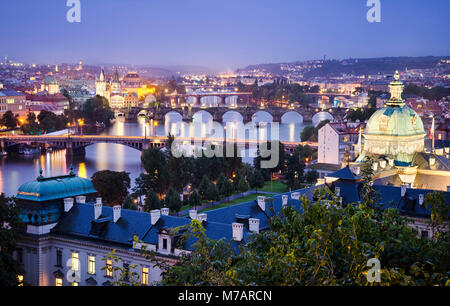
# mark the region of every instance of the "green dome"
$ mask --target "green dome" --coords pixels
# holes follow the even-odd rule
[[[412,136],[425,134],[423,123],[419,115],[413,110],[407,106],[399,107],[394,107],[386,106],[376,111],[369,119],[364,134],[367,135],[375,135],[398,136]]]
[[[94,188],[92,182],[88,179],[78,177],[72,174],[72,175],[44,178],[40,177],[35,181],[26,183],[20,186],[18,190],[17,197],[18,199],[41,202],[69,197],[74,197],[80,195],[92,194],[97,192]]]

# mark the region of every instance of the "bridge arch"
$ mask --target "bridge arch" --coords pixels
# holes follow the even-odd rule
[[[222,117],[222,122],[226,123],[227,122],[243,122],[243,118],[242,114],[237,111],[232,110],[224,113]]]
[[[314,126],[316,126],[322,121],[327,120],[334,121],[334,118],[330,113],[326,112],[317,112],[312,118],[312,122]]]
[[[225,103],[227,106],[231,106],[233,107],[237,106],[239,97],[238,95],[229,95],[231,96],[226,96],[225,99]]]
[[[303,123],[303,116],[297,112],[295,111],[289,111],[282,115],[281,119],[281,123],[292,123],[299,124]]]
[[[204,110],[200,110],[193,114],[193,121],[202,122],[208,122],[213,121],[213,116],[208,112]]]
[[[252,120],[254,123],[265,122],[273,122],[273,117],[269,112],[265,111],[258,111],[252,115]]]
[[[183,117],[179,112],[171,110],[172,111],[168,111],[164,116],[165,121],[169,121],[173,122],[182,121]]]
[[[221,99],[220,95],[206,95],[200,97],[200,105],[202,106],[206,106],[208,107],[220,105],[221,101]]]

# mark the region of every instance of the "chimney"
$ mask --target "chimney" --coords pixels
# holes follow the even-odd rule
[[[299,192],[295,192],[291,194],[291,198],[297,200],[299,200],[300,196],[300,193]]]
[[[260,220],[256,218],[249,218],[249,230],[252,232],[259,233],[259,228]]]
[[[162,212],[158,209],[154,210],[152,210],[150,211],[151,219],[151,224],[154,225],[156,224],[160,217],[161,213]]]
[[[113,222],[115,223],[120,219],[121,215],[121,206],[119,205],[115,205],[117,206],[113,206]]]
[[[207,214],[203,213],[197,215],[197,220],[199,220],[201,222],[206,222],[207,220]]]
[[[392,167],[394,166],[394,159],[390,158],[388,158],[389,165]]]
[[[335,192],[336,196],[338,196],[339,198],[340,194],[340,187],[335,187]]]
[[[170,212],[169,208],[165,207],[163,208],[161,208],[161,215],[163,215],[168,216],[169,214],[169,210]]]
[[[197,219],[197,210],[189,210],[189,216],[192,220]]]
[[[76,203],[78,203],[85,204],[86,202],[86,196],[77,196],[76,199]]]
[[[372,169],[375,171],[379,170],[378,169],[378,164],[376,161],[374,164],[373,162]]]
[[[434,166],[436,160],[434,156],[432,157],[430,157],[429,160],[429,164],[432,166]]]
[[[422,206],[424,202],[424,194],[419,194],[419,205],[421,205]]]
[[[260,207],[262,211],[265,211],[266,206],[265,203],[265,197],[263,196],[258,196],[257,199],[258,206]]]
[[[94,205],[94,218],[97,219],[101,216],[102,212],[102,198],[98,198],[100,197],[96,198],[96,203]]]
[[[407,187],[406,185],[401,185],[401,197],[404,197],[406,193]]]
[[[241,223],[232,223],[232,230],[233,240],[236,241],[241,241],[243,238],[243,229],[244,225]]]
[[[74,202],[74,198],[64,198],[64,211],[67,212],[73,207]]]
[[[288,195],[282,195],[282,207],[286,207],[288,203]]]

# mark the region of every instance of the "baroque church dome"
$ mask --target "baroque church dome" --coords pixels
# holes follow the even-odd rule
[[[385,103],[385,106],[376,111],[368,121],[364,133],[364,155],[381,155],[393,159],[397,165],[406,166],[410,164],[416,152],[423,152],[424,148],[424,140],[425,134],[423,123],[419,115],[413,110],[405,105],[401,95],[404,87],[399,78],[398,70],[394,76],[395,80],[390,85],[391,96],[389,101]]]

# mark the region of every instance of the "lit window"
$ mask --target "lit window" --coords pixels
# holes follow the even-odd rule
[[[106,260],[106,265],[105,274],[106,272],[105,276],[107,277],[111,277],[113,276],[112,265],[112,260]]]
[[[72,270],[75,271],[79,271],[79,253],[75,252],[73,252],[72,255]]]
[[[23,286],[23,275],[18,275],[17,278],[19,283],[18,286]]]
[[[78,286],[78,283],[77,282],[73,282],[72,285],[73,286]]]
[[[63,285],[63,281],[62,278],[56,278],[56,280],[55,285],[58,286],[62,286]]]
[[[141,277],[142,281],[142,285],[148,285],[148,280],[149,268],[147,267],[142,267],[142,275]]]
[[[88,274],[95,274],[95,256],[88,256]]]

